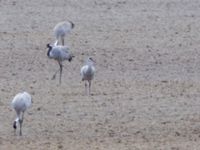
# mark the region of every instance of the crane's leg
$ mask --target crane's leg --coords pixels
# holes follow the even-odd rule
[[[89,82],[89,94],[90,96],[91,88],[91,80],[87,81]]]
[[[54,46],[59,44],[59,36],[56,35],[55,37],[55,41]]]
[[[22,136],[22,127],[24,115],[24,112],[22,112],[22,116],[19,120],[20,128],[20,136]]]
[[[52,77],[52,79],[53,81],[56,77],[57,73],[61,71],[61,65],[62,65],[60,61],[58,61],[59,67],[59,68],[54,74]]]
[[[59,62],[60,68],[60,77],[59,82],[61,85],[61,81],[62,73],[63,65]]]
[[[52,77],[52,81],[53,80],[55,79],[57,74],[60,70],[60,67],[54,74]]]
[[[62,45],[64,46],[64,36],[61,37],[62,41]]]
[[[85,81],[85,93],[87,96],[87,81]]]

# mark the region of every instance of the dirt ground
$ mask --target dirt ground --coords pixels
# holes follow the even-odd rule
[[[200,1],[196,0],[17,0],[0,0],[0,86],[0,150],[7,150],[56,150],[60,149],[67,150],[200,150],[200,35]],[[58,65],[55,61],[48,59],[47,54],[46,44],[54,41],[52,30],[57,23],[64,20],[72,20],[75,25],[73,32],[66,38],[67,44],[75,56],[73,62],[64,62],[63,82],[60,86],[58,79],[51,80],[53,73],[58,69]],[[21,91],[26,91],[32,94],[34,103],[25,115],[22,137],[14,135],[12,124],[16,114],[10,105],[13,97]],[[88,55],[96,60],[96,75],[92,85],[92,96],[87,96],[84,92],[84,84],[81,80],[80,69]]]

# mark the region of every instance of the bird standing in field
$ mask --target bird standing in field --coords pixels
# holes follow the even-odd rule
[[[57,40],[56,43],[53,45],[47,44],[48,52],[47,51],[47,56],[51,59],[53,59],[57,61],[59,65],[59,67],[60,67],[58,71],[56,71],[52,78],[53,79],[57,78],[56,77],[56,75],[60,70],[60,77],[59,82],[61,85],[61,81],[63,66],[62,62],[66,60],[69,60],[67,61],[71,62],[73,58],[74,57],[76,56],[72,55],[73,54],[69,52],[69,48],[67,46],[57,45]]]
[[[13,124],[13,128],[15,129],[15,133],[18,125],[19,123],[20,129],[20,137],[22,134],[22,125],[24,117],[24,113],[27,109],[28,108],[31,106],[32,102],[32,100],[30,94],[26,92],[21,92],[23,93],[18,93],[14,98],[12,101],[12,106],[16,112],[17,116]]]
[[[95,69],[94,65],[95,61],[90,57],[86,60],[86,64],[81,68],[81,71],[82,81],[85,81],[85,92],[89,94],[90,96],[91,88],[91,82],[94,77]],[[87,88],[87,80],[89,85],[88,91]]]
[[[57,41],[61,41],[63,46],[64,44],[64,40],[66,35],[70,33],[71,31],[75,26],[73,22],[69,21],[64,21],[59,23],[54,27],[53,32],[54,32],[54,36],[55,36]]]

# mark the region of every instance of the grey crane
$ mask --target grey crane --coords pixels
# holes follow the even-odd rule
[[[65,21],[58,23],[54,28],[53,30],[54,34],[54,35],[57,41],[60,41],[61,40],[63,46],[64,44],[64,40],[66,35],[68,35],[75,26],[73,22],[69,21]]]
[[[58,71],[56,71],[52,78],[53,79],[57,78],[56,77],[56,75],[60,70],[60,75],[59,82],[61,85],[61,81],[63,66],[63,61],[68,60],[70,62],[72,61],[73,57],[74,57],[76,56],[72,55],[73,54],[69,52],[69,48],[67,46],[57,45],[57,40],[56,43],[53,45],[47,44],[48,52],[47,51],[47,56],[51,59],[53,59],[57,61],[59,65],[59,67],[60,67]]]
[[[20,126],[20,137],[22,134],[22,125],[24,117],[24,113],[27,109],[28,108],[30,107],[32,103],[32,99],[30,94],[26,92],[21,92],[23,93],[19,93],[13,98],[12,102],[12,106],[16,112],[17,116],[13,124],[13,128],[15,129],[15,133],[18,125],[19,124]]]
[[[94,77],[95,72],[95,68],[94,65],[95,61],[90,57],[86,60],[86,64],[83,66],[82,67],[80,72],[82,77],[82,81],[85,81],[85,90],[87,94],[87,80],[89,85],[88,93],[90,96],[91,88],[91,82]]]

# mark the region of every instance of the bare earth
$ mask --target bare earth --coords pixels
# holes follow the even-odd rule
[[[200,35],[200,1],[196,0],[68,0],[0,0],[0,77],[1,81],[0,92],[0,150],[26,150],[30,149],[39,150],[55,150],[59,149],[68,150],[200,150]],[[51,80],[52,75],[58,68],[58,64],[54,61],[47,58],[46,44],[54,41],[52,30],[56,23],[65,20],[71,20],[76,24],[72,34],[65,39],[75,57],[73,61],[64,63],[63,82],[60,87],[58,79]],[[14,135],[12,124],[15,117],[15,113],[10,104],[15,94],[24,90],[32,94],[34,103],[25,115],[23,133],[22,137]],[[91,55],[96,61],[96,75],[92,86],[92,96],[85,96],[84,91],[84,83],[81,82],[80,69],[85,59]]]

